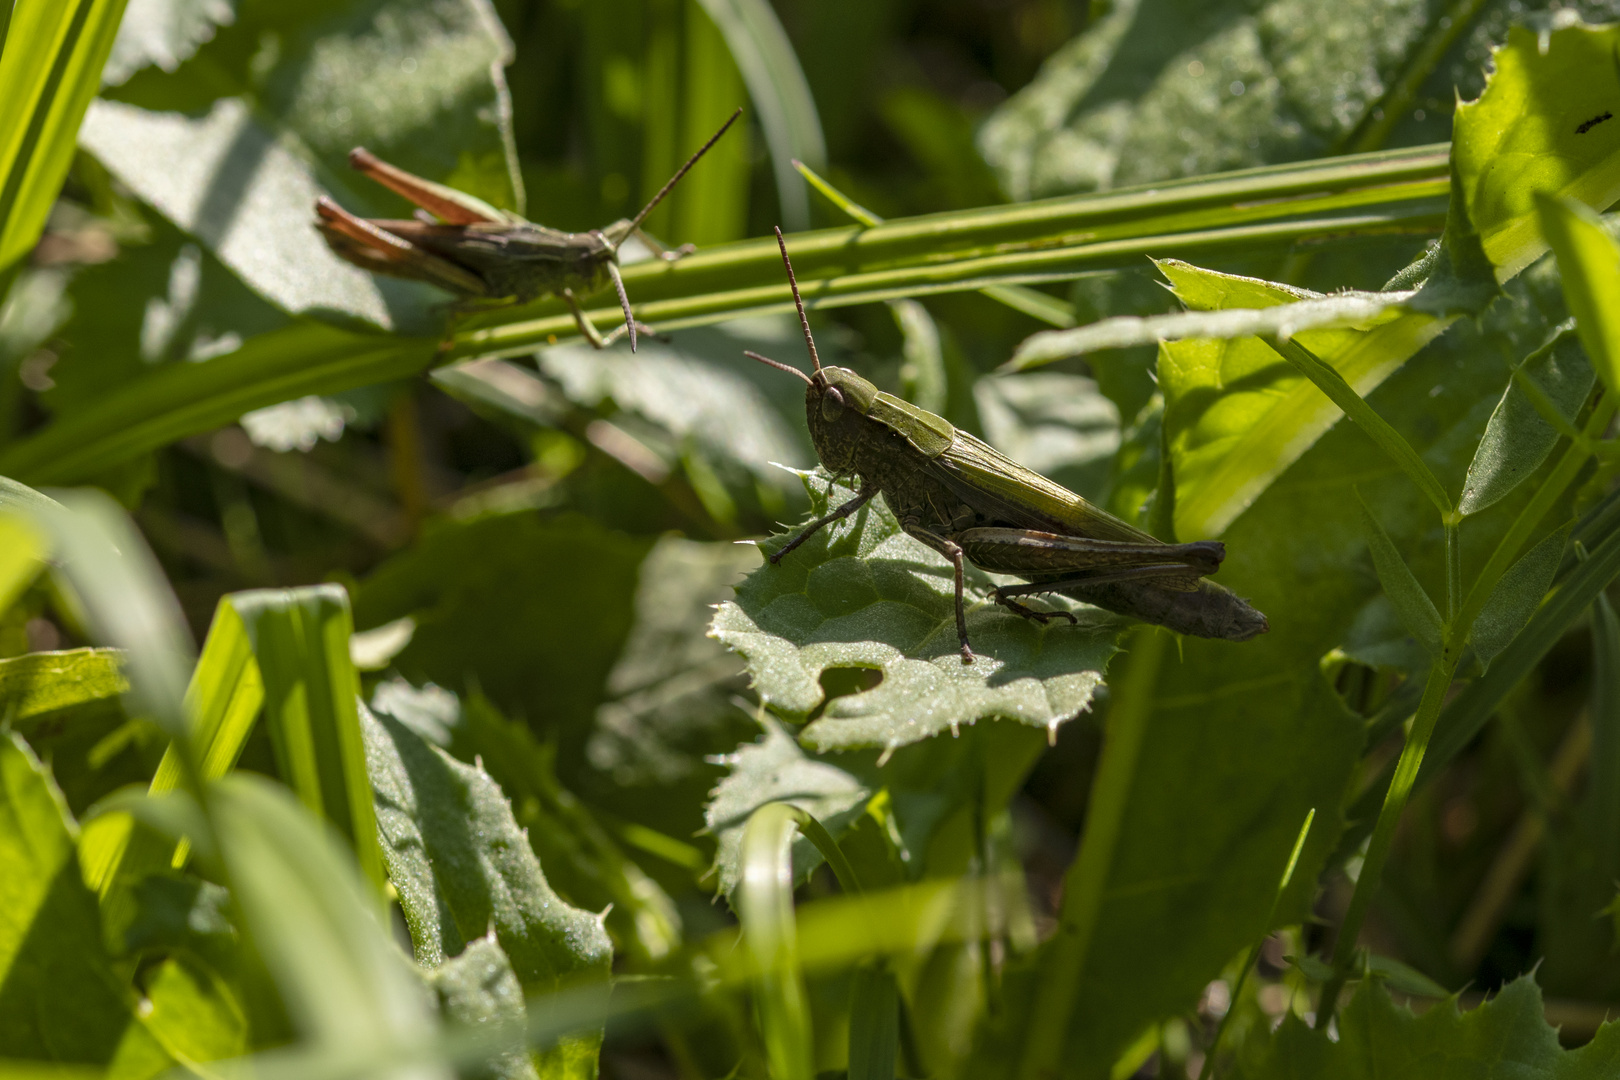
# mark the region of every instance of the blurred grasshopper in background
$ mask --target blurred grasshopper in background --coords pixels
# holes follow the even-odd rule
[[[1060,593],[1109,610],[1195,636],[1242,642],[1269,629],[1266,617],[1234,593],[1204,578],[1217,570],[1225,555],[1224,545],[1213,540],[1169,545],[1096,507],[1055,482],[1021,466],[940,417],[880,390],[849,368],[821,366],[782,234],[776,233],[812,363],[812,374],[749,351],[744,354],[806,381],[807,424],[821,462],[835,476],[858,476],[860,485],[854,498],[814,521],[768,558],[774,565],[824,526],[849,516],[880,492],[904,531],[950,560],[955,570],[955,618],[963,662],[971,662],[964,607],[964,560],[990,571],[1024,578],[1029,584],[998,587],[991,598],[1019,615],[1044,623],[1073,614],[1033,610],[1013,598],[1043,593]]]
[[[317,227],[334,253],[367,271],[427,282],[471,301],[491,300],[521,303],[546,294],[557,294],[567,304],[582,335],[597,348],[605,348],[626,333],[635,352],[638,329],[649,329],[634,320],[618,264],[619,249],[633,235],[662,258],[672,262],[696,249],[689,245],[670,251],[639,229],[646,217],[742,114],[740,107],[670,179],[635,217],[584,233],[569,233],[535,224],[460,191],[421,178],[382,161],[361,147],[350,152],[350,165],[419,206],[415,220],[365,219],[350,213],[324,195],[316,201]],[[605,337],[584,317],[577,298],[597,291],[607,278],[614,283],[626,323]]]

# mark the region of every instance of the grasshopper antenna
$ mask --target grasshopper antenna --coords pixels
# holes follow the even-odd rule
[[[809,385],[813,385],[812,379],[800,370],[790,365],[769,358],[750,350],[744,350],[743,355],[798,377]]]
[[[777,226],[775,232],[789,281],[794,301],[812,362],[814,371],[820,371],[821,367],[818,354],[808,322],[806,314],[781,229]]]
[[[742,113],[742,108],[738,107],[731,116],[710,139],[689,158],[673,176],[632,220],[626,234],[628,236],[636,231],[646,217],[709,149],[719,140]]]

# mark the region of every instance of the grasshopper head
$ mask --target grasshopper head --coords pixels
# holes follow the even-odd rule
[[[825,467],[836,474],[854,471],[856,454],[863,443],[861,435],[869,411],[879,392],[874,384],[850,369],[839,367],[822,367],[811,378],[806,393],[807,426],[820,458]]]

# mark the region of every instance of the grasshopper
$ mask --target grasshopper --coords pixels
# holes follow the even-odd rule
[[[1068,611],[1037,611],[1014,598],[1058,592],[1112,611],[1195,636],[1243,641],[1269,629],[1265,616],[1229,590],[1204,578],[1217,570],[1225,555],[1224,545],[1213,540],[1169,545],[1096,507],[1055,482],[1017,464],[939,416],[883,392],[851,369],[821,366],[782,233],[775,230],[812,364],[811,374],[747,350],[745,355],[805,380],[807,424],[821,462],[833,475],[859,477],[857,495],[808,525],[768,559],[776,565],[819,529],[850,516],[880,492],[904,531],[948,559],[954,567],[955,618],[963,662],[973,660],[965,621],[964,562],[1029,582],[995,589],[994,602],[1042,625],[1058,617],[1078,622]]]
[[[351,166],[417,205],[415,220],[361,219],[324,195],[316,201],[317,227],[335,254],[367,271],[428,282],[471,302],[496,301],[524,302],[548,293],[559,295],[568,306],[582,335],[597,348],[604,348],[626,333],[635,352],[638,330],[651,331],[634,320],[618,263],[619,249],[630,236],[637,236],[664,260],[672,262],[695,250],[691,245],[669,250],[639,229],[646,217],[742,114],[739,107],[711,138],[693,154],[635,217],[584,233],[569,233],[535,224],[467,194],[408,173],[357,147],[348,155]],[[605,337],[585,318],[577,299],[602,287],[605,278],[614,283],[626,323]]]

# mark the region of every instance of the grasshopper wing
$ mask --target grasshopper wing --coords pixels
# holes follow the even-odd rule
[[[950,446],[930,462],[929,472],[968,505],[1008,526],[1138,545],[1157,545],[1163,542],[1102,510],[1057,483],[1013,461],[976,438],[958,429]]]

